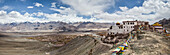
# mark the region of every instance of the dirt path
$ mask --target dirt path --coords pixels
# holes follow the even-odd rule
[[[22,37],[0,37],[0,55],[46,55],[45,52],[42,52],[38,50],[41,48],[41,46],[45,45],[44,44],[38,41],[32,40],[27,39]]]
[[[166,40],[164,39],[165,37],[157,35],[155,35],[159,33],[147,32],[145,32],[145,34],[139,34],[139,35],[137,39],[137,40],[132,41],[129,45],[130,45],[130,46],[126,52],[125,50],[125,55],[129,55],[127,54],[134,55],[166,55],[170,54],[170,43],[169,45],[170,41],[170,40]]]

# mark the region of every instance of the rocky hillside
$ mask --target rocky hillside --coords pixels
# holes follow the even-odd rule
[[[161,20],[158,22],[164,26],[164,27],[169,28],[170,28],[170,18],[168,19],[165,18]]]
[[[50,55],[100,55],[102,53],[108,52],[110,48],[111,47],[102,44],[93,38],[92,37],[84,36],[82,37],[78,37],[74,39],[67,44],[60,48],[56,50],[51,52]]]
[[[89,22],[75,22],[77,23],[73,23],[70,25],[76,26],[78,28],[106,28],[111,26],[109,25],[114,25],[114,23],[101,23]]]
[[[162,34],[154,32],[144,31],[144,33],[143,34],[139,34],[136,39],[135,41],[135,39],[130,42],[129,45],[127,52],[126,50],[125,53],[122,55],[169,55],[170,53],[170,43],[169,45],[170,41],[170,37],[166,37]]]
[[[52,21],[50,22],[41,23],[37,22],[33,23],[29,22],[16,23],[12,23],[0,24],[0,31],[7,32],[53,32],[68,31],[79,31],[79,29],[86,30],[92,30],[102,28],[100,29],[105,28],[107,28],[112,25],[115,25],[111,23],[103,23],[89,22],[80,22],[72,23],[58,22]]]
[[[11,32],[9,31],[23,32],[29,32],[36,31],[45,32],[43,31],[48,32],[63,31],[70,31],[75,30],[76,27],[73,26],[63,22],[49,22],[45,23],[47,22],[43,23],[38,23],[40,22],[34,23],[28,22],[25,22],[21,23],[13,23],[1,24],[0,28],[2,31],[6,31],[9,32],[7,31]]]
[[[72,23],[70,24],[78,28],[77,30],[104,30],[108,29],[111,25],[114,25],[114,23],[102,23],[88,22],[75,22],[77,23]]]

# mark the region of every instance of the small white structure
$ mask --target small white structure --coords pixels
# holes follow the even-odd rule
[[[119,26],[111,26],[109,30],[108,28],[109,33],[107,34],[112,34],[115,35],[113,34],[123,33],[123,29],[118,27]]]
[[[140,21],[136,21],[138,20],[134,21],[123,21],[123,24],[118,23],[117,22],[115,26],[111,26],[109,30],[108,28],[108,34],[113,34],[113,35],[118,33],[125,34],[131,32],[133,30],[137,30],[139,26],[146,26],[147,25],[148,27],[149,23],[150,22]]]

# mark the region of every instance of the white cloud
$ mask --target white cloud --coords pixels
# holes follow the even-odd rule
[[[0,12],[0,16],[4,16],[8,13],[5,11],[1,10]]]
[[[55,6],[56,2],[52,2],[54,3],[51,3],[51,7],[56,8],[56,4]]]
[[[43,16],[45,14],[43,12],[39,12],[38,11],[37,16]]]
[[[0,22],[3,23],[17,22],[22,22],[29,21],[34,22],[38,20],[37,18],[29,17],[29,15],[23,16],[25,15],[21,15],[19,12],[15,11],[12,11],[8,13],[5,11],[1,10],[0,13]]]
[[[38,2],[35,3],[34,2],[35,6],[39,7],[43,7],[45,6],[40,3],[36,3]]]
[[[12,11],[9,13],[8,14],[9,17],[18,18],[22,16],[19,12],[15,11]]]
[[[158,21],[163,18],[170,18],[170,11],[169,13],[170,9],[170,0],[166,0],[169,2],[166,3],[161,0],[148,0],[144,1],[143,5],[139,7],[134,7],[130,9],[129,9],[125,7],[121,7],[119,8],[123,11],[118,11],[114,13],[110,14],[106,12],[98,15],[93,15],[97,18],[98,18],[102,19],[106,21],[110,21],[110,20],[115,22],[125,20],[133,20],[133,19],[145,21],[150,21],[151,24],[157,21]]]
[[[67,0],[62,0],[63,2],[71,6],[70,8],[62,7],[62,6],[58,9],[53,6],[53,7],[49,9],[60,12],[61,13],[57,14],[58,13],[50,14],[45,13],[41,12],[28,14],[27,12],[23,15],[16,11],[12,11],[8,13],[5,11],[1,10],[0,13],[0,22],[5,22],[3,23],[12,22],[20,22],[27,21],[34,22],[38,21],[38,22],[55,21],[73,22],[81,21],[85,21],[100,22],[120,22],[126,20],[135,20],[150,21],[150,23],[152,23],[161,19],[162,18],[170,18],[170,1],[168,0],[166,1],[168,2],[164,2],[164,0],[145,0],[141,7],[134,7],[130,9],[131,8],[123,7],[118,7],[123,11],[117,11],[114,13],[110,13],[104,12],[108,7],[113,6],[110,4],[115,4],[107,1],[113,1],[111,0],[98,0],[100,1],[92,0],[88,0],[88,2],[84,0],[71,0],[73,1]],[[88,19],[85,18],[81,17],[76,16],[81,14],[82,15],[92,15],[95,17]],[[32,6],[28,8],[33,8],[33,6]],[[41,18],[36,18],[38,17],[43,17]]]
[[[26,8],[35,8],[33,6],[29,6]]]
[[[78,13],[76,11],[70,8],[62,7],[59,8],[61,9],[54,8],[50,8],[50,10],[52,10],[60,12],[62,14],[69,15],[67,14],[72,15],[76,15]]]
[[[123,11],[125,11],[129,9],[126,7],[118,7]]]
[[[32,22],[43,22],[56,21],[71,22],[86,21],[93,21],[93,19],[85,19],[82,17],[78,17],[75,15],[64,15],[55,13],[53,14],[49,14],[41,12],[35,13],[31,13],[31,14],[26,12],[24,15],[23,15],[16,11],[12,11],[8,13],[5,11],[1,10],[0,13],[0,23],[4,23],[17,22],[23,22],[27,21]],[[41,18],[36,18],[38,17],[43,17]]]
[[[88,15],[86,16],[93,15],[95,19],[96,18],[100,19],[100,21],[103,20],[103,22],[118,22],[118,21],[120,22],[124,20],[135,20],[150,21],[150,23],[154,23],[154,22],[158,21],[163,18],[170,18],[170,11],[169,13],[170,9],[170,0],[145,0],[143,4],[141,5],[143,6],[138,7],[134,7],[130,9],[125,6],[126,7],[118,7],[123,11],[117,11],[114,13],[108,13],[104,11],[107,10],[110,6],[114,6],[114,1],[112,0],[62,0],[62,2],[71,6],[70,11],[65,10],[69,8],[64,8],[64,10],[62,9],[50,9],[53,10],[65,13],[72,11],[75,11],[71,14],[75,14]]]
[[[65,9],[67,7],[60,6],[60,9]]]
[[[5,10],[10,10],[13,9],[9,6],[4,6],[0,9]]]
[[[101,13],[108,9],[109,7],[114,6],[114,0],[62,0],[62,2],[69,5],[76,11],[82,15],[88,15],[86,16],[90,15],[93,15],[97,13]]]

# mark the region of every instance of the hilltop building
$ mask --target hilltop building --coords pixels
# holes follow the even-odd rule
[[[117,22],[115,26],[111,26],[109,30],[108,28],[108,34],[114,35],[115,34],[119,34],[117,33],[121,34],[125,34],[131,32],[133,30],[137,31],[136,30],[140,28],[138,27],[142,27],[142,29],[147,30],[149,30],[149,22],[141,21],[136,21],[138,20],[134,21],[123,21],[123,24],[118,23]]]
[[[163,32],[163,26],[157,22],[153,24],[152,27],[153,31]]]

